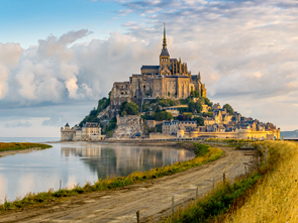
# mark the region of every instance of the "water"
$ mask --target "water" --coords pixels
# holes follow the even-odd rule
[[[183,161],[194,158],[194,154],[186,150],[168,147],[144,146],[136,146],[116,144],[93,143],[83,142],[71,142],[67,143],[52,143],[53,148],[31,152],[23,154],[17,154],[0,158],[0,205],[4,200],[5,195],[9,201],[14,200],[18,197],[23,197],[30,192],[38,192],[47,191],[52,188],[55,190],[59,189],[60,179],[62,183],[62,188],[70,188],[78,184],[82,186],[88,181],[92,183],[99,178],[104,178],[107,176],[126,176],[135,171],[145,171],[157,167],[172,164],[178,161]]]
[[[47,142],[60,141],[60,137],[0,137],[0,142],[30,142],[34,143]]]

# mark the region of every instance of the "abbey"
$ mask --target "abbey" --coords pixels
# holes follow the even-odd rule
[[[192,91],[198,91],[201,96],[206,98],[207,94],[205,86],[201,81],[200,73],[197,75],[191,75],[192,72],[188,71],[187,64],[180,61],[182,59],[171,58],[167,48],[166,31],[164,27],[164,34],[162,48],[159,58],[159,65],[143,65],[141,68],[141,74],[133,74],[127,82],[115,82],[113,85],[110,98],[111,98],[110,105],[111,108],[115,108],[125,101],[137,101],[143,98],[154,98],[158,97],[165,98],[185,98],[189,96]]]

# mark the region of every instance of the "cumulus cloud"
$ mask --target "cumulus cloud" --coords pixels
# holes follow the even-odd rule
[[[0,95],[7,101],[15,101],[24,105],[37,104],[43,102],[47,102],[60,103],[68,99],[83,99],[87,96],[91,96],[89,88],[86,83],[80,82],[79,72],[79,68],[75,53],[71,46],[75,41],[86,36],[90,33],[88,30],[80,30],[78,31],[72,31],[65,34],[58,38],[54,36],[50,36],[44,40],[39,40],[37,46],[31,46],[27,49],[19,50],[19,54],[10,56],[6,61],[2,62],[4,65],[0,64],[1,76],[1,80],[0,84],[1,88]],[[7,47],[2,51],[4,55],[11,54],[16,49]]]
[[[15,44],[11,43],[4,44],[0,43],[0,100],[5,97],[8,91],[8,87],[7,80],[9,76],[10,72],[10,69],[12,69],[16,67],[18,63],[18,59],[19,57],[22,52],[22,50],[19,44]]]
[[[182,60],[188,62],[189,69],[195,74],[201,71],[202,81],[206,83],[209,97],[215,101],[231,103],[235,108],[245,115],[254,117],[266,121],[272,121],[280,125],[298,125],[289,119],[290,112],[287,116],[282,115],[285,109],[298,113],[297,101],[298,93],[298,54],[296,48],[298,41],[298,2],[293,0],[211,1],[202,0],[198,1],[189,0],[151,1],[146,0],[134,1],[118,0],[123,7],[119,13],[120,17],[131,13],[138,14],[143,20],[126,22],[123,26],[127,29],[127,33],[112,32],[106,40],[93,39],[89,42],[79,44],[75,41],[91,33],[87,30],[71,31],[60,37],[51,36],[38,42],[38,46],[32,46],[27,49],[21,49],[18,44],[0,45],[0,104],[4,102],[16,102],[24,105],[37,104],[48,102],[59,104],[68,103],[75,103],[86,100],[95,100],[106,95],[110,90],[114,81],[127,81],[130,74],[140,73],[140,66],[158,64],[158,57],[160,52],[163,23],[167,23],[168,43],[169,51],[172,57],[182,57]],[[54,117],[44,123],[44,125],[51,125],[58,122]]]

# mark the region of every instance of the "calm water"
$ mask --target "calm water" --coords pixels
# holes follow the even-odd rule
[[[40,142],[47,142],[60,141],[60,137],[0,137],[0,142],[33,142],[37,143]]]
[[[18,197],[22,197],[29,192],[38,192],[47,191],[52,188],[56,190],[59,189],[60,179],[62,182],[62,188],[70,188],[77,184],[83,185],[88,181],[93,182],[100,178],[104,178],[107,176],[125,176],[137,170],[144,171],[157,167],[171,164],[180,161],[185,161],[194,157],[193,153],[186,150],[179,150],[174,148],[164,147],[158,147],[132,146],[116,144],[99,144],[83,142],[72,142],[68,143],[53,143],[53,148],[45,150],[29,152],[31,153],[13,155],[0,158],[0,203],[2,203],[6,195],[8,200],[13,200]]]

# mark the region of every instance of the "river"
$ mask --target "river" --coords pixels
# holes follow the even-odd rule
[[[72,188],[76,185],[83,185],[87,182],[93,183],[99,178],[104,178],[107,176],[126,176],[135,171],[145,171],[157,167],[164,166],[194,158],[194,154],[187,150],[168,147],[148,146],[137,146],[118,144],[90,143],[86,142],[69,142],[67,143],[50,143],[54,148],[22,154],[17,154],[0,158],[0,204],[4,202],[5,197],[9,201],[24,197],[27,193],[32,192],[36,193],[51,190],[49,189],[59,190],[61,180],[61,188]]]

